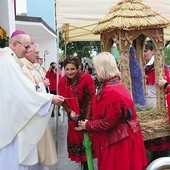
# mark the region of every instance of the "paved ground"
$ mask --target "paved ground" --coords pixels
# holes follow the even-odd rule
[[[58,121],[57,120],[57,116],[51,118],[51,122],[50,122],[54,138],[54,139],[56,142],[56,146],[57,148],[59,161],[56,166],[56,170],[81,170],[81,165],[74,162],[70,161],[70,159],[68,159],[67,150],[67,127],[68,129],[67,122],[67,117],[65,113],[64,114],[62,107],[60,110],[61,114],[62,115],[58,117]],[[97,165],[96,167],[97,161],[98,160],[94,160],[95,168],[95,170],[97,170]],[[56,122],[58,122],[58,127],[58,131],[56,130],[57,124]]]

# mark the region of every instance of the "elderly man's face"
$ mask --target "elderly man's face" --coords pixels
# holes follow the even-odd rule
[[[43,59],[42,58],[38,58],[38,62],[41,66],[43,63]]]
[[[25,34],[25,36],[24,34],[20,40],[16,40],[15,43],[15,49],[14,50],[18,57],[19,58],[23,58],[28,51],[30,47],[31,41],[30,37],[29,36]]]
[[[38,48],[33,48],[32,50],[28,50],[26,54],[25,53],[25,58],[32,63],[33,63],[33,64],[38,62],[39,52]]]

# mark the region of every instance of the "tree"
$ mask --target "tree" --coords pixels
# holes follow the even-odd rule
[[[80,59],[85,57],[90,58],[90,54],[91,55],[93,51],[100,52],[101,50],[101,45],[99,41],[92,41],[94,42],[88,41],[83,41],[79,42],[69,42],[66,47],[67,47],[66,50],[66,56],[70,56],[75,54],[75,52]],[[63,40],[62,36],[60,32],[59,39],[60,39],[59,42],[59,47],[65,54],[65,49],[64,38]]]

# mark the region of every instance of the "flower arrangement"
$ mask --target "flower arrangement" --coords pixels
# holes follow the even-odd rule
[[[8,46],[8,42],[9,38],[6,31],[0,26],[0,48],[4,48],[4,47]]]

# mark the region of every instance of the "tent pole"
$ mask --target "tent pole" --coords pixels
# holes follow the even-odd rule
[[[56,58],[57,66],[57,72],[56,77],[57,75],[56,80],[56,84],[57,88],[56,86],[57,92],[58,95],[58,89],[59,75],[59,30],[57,26],[57,39],[56,43],[57,47],[57,54]],[[56,118],[56,150],[58,154],[58,138],[59,140],[58,135],[58,111],[59,113],[58,107],[60,106],[55,106]]]
[[[65,58],[64,56],[65,60],[67,56],[67,42],[65,42]]]

